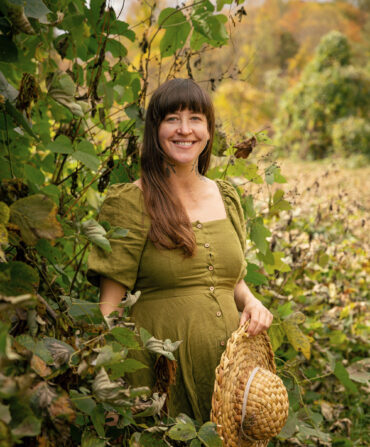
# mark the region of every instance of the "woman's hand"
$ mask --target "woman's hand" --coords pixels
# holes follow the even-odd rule
[[[268,329],[272,323],[273,317],[272,313],[254,296],[247,286],[243,279],[236,286],[234,292],[234,297],[238,310],[242,313],[240,321],[240,327],[247,321],[250,320],[249,327],[248,325],[247,333],[251,335],[256,335],[263,331]]]
[[[273,317],[272,313],[256,298],[251,294],[243,310],[240,321],[240,325],[243,325],[246,321],[250,320],[250,322],[247,331],[250,335],[256,335],[263,331],[268,329],[272,323]]]

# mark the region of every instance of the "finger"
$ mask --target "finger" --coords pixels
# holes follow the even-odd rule
[[[266,310],[266,311],[263,316],[261,331],[267,330],[270,325],[270,315],[269,311]]]
[[[259,312],[252,312],[251,315],[250,323],[247,332],[251,335],[256,335],[256,330],[258,326],[259,322]]]
[[[243,326],[250,317],[249,313],[247,312],[242,312],[240,320],[240,322],[239,326]]]
[[[254,330],[253,335],[257,335],[266,330],[269,326],[269,311],[266,310],[268,309],[264,309],[263,311],[259,313],[258,319]]]

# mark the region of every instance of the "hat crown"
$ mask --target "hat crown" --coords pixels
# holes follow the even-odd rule
[[[267,440],[275,436],[280,432],[284,425],[288,416],[289,408],[289,403],[286,389],[281,379],[275,374],[263,368],[259,368],[254,377],[250,385],[245,411],[245,416],[241,423],[241,431],[245,438],[256,440]]]
[[[216,369],[216,377],[212,402],[211,420],[217,424],[217,430],[223,441],[223,447],[266,447],[269,439],[279,433],[286,421],[288,414],[289,404],[286,390],[280,378],[275,374],[276,370],[272,348],[267,332],[251,337],[246,334],[247,324],[235,331],[229,339],[225,350],[221,357],[220,363]]]

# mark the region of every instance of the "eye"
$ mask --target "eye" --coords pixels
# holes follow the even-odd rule
[[[165,120],[166,121],[170,122],[173,121],[177,120],[178,118],[179,117],[172,115],[170,115],[166,117]]]

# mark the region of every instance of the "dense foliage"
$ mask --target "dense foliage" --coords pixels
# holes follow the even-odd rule
[[[112,183],[133,181],[137,177],[146,97],[152,84],[152,60],[160,60],[158,78],[181,73],[191,76],[196,61],[207,50],[228,44],[227,18],[220,10],[232,0],[217,1],[216,7],[207,0],[196,2],[193,6],[150,11],[149,27],[143,36],[135,34],[135,25],[118,19],[114,11],[102,0],[91,0],[88,7],[83,0],[30,1],[8,0],[0,4],[0,171],[1,175],[0,198],[0,439],[1,445],[63,445],[102,446],[107,445],[220,447],[213,423],[200,426],[185,415],[170,420],[163,411],[164,396],[142,388],[131,389],[125,381],[125,374],[143,367],[128,357],[129,350],[146,349],[171,361],[178,341],[158,341],[145,331],[137,332],[127,314],[140,294],[127,296],[123,318],[102,319],[98,306],[98,291],[86,282],[86,257],[90,243],[110,251],[110,239],[125,237],[125,228],[102,227],[94,220],[107,187]],[[368,267],[365,250],[356,244],[356,234],[352,235],[344,205],[334,213],[317,209],[316,220],[312,220],[312,210],[300,210],[287,202],[283,188],[286,181],[276,164],[258,165],[236,155],[247,156],[249,148],[269,141],[262,131],[237,149],[218,139],[217,154],[210,177],[228,177],[238,188],[246,214],[249,240],[247,281],[276,317],[270,332],[280,373],[288,388],[292,411],[285,429],[271,445],[353,445],[366,445],[364,397],[361,391],[367,382],[364,339],[365,324],[363,315]],[[116,427],[105,424],[114,413],[119,417]],[[137,44],[137,50],[131,61],[128,50]],[[254,193],[252,187],[261,188],[269,194]],[[360,216],[362,211],[355,208],[351,216]],[[350,252],[343,258],[337,253]]]
[[[343,154],[360,153],[370,156],[370,144],[368,128],[370,123],[368,111],[370,106],[370,75],[368,70],[350,65],[350,50],[347,38],[338,32],[334,31],[323,37],[316,51],[315,56],[303,71],[300,80],[284,94],[281,100],[275,123],[275,141],[285,154],[291,151],[305,158],[320,158],[330,155],[335,150]],[[348,138],[343,134],[348,132]],[[342,131],[337,130],[341,127]]]

